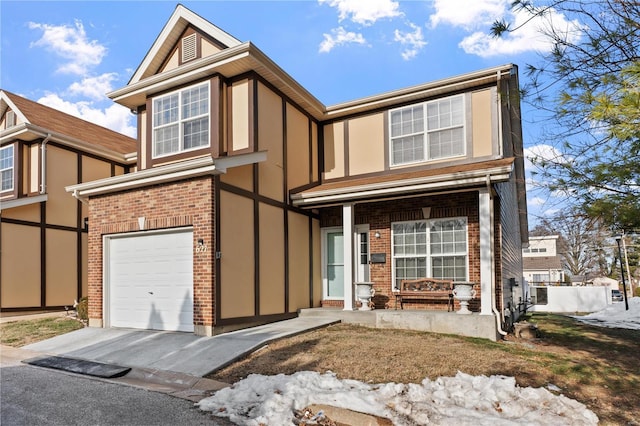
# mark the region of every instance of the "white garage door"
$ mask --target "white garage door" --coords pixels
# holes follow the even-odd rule
[[[119,327],[179,331],[193,331],[193,251],[192,247],[193,235],[191,230],[187,230],[163,233],[153,233],[131,236],[116,236],[108,238],[106,243],[108,250],[108,292],[106,302],[109,315],[107,322],[112,327]]]

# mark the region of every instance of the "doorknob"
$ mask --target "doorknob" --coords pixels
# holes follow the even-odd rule
[[[149,291],[148,293],[151,295],[153,295],[153,292]]]

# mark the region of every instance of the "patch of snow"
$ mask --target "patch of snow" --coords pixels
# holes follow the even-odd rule
[[[614,303],[603,310],[583,316],[574,316],[573,318],[585,323],[598,326],[614,328],[623,328],[640,330],[640,296],[628,299],[629,310],[625,310],[625,302],[620,302]]]
[[[217,416],[228,417],[232,422],[242,425],[282,425],[293,424],[294,410],[300,410],[311,404],[325,404],[388,418],[398,425],[426,424],[475,426],[528,424],[535,425],[597,425],[598,417],[581,403],[561,395],[554,395],[551,391],[558,393],[562,390],[551,383],[545,388],[518,387],[513,377],[499,376],[471,376],[460,372],[454,377],[441,377],[434,381],[426,379],[420,384],[404,384],[392,383],[372,385],[353,380],[339,380],[331,371],[324,374],[305,371],[289,375],[266,376],[253,375],[200,401],[199,407]],[[584,316],[574,316],[577,320],[593,325],[617,328],[640,329],[640,296],[629,299],[629,310],[625,310],[625,302],[615,303],[603,310]]]
[[[242,425],[284,425],[293,424],[293,412],[312,404],[325,404],[388,418],[398,425],[427,424],[450,425],[512,425],[517,424],[554,425],[597,425],[598,417],[581,403],[561,395],[557,396],[543,388],[519,387],[513,377],[499,376],[472,376],[460,372],[454,377],[441,377],[434,381],[426,379],[420,384],[404,384],[392,383],[372,385],[353,380],[340,380],[331,372],[321,374],[314,372],[304,371],[289,375],[264,376],[260,375],[251,375],[228,388],[223,389],[197,403],[202,410],[211,411],[215,416],[228,417],[232,422]]]

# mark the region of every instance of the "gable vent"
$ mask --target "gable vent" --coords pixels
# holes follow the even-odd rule
[[[7,111],[5,118],[5,128],[7,129],[16,125],[16,116],[14,111]]]
[[[190,35],[183,38],[182,41],[182,62],[186,62],[194,59],[197,57],[196,42],[196,33]]]

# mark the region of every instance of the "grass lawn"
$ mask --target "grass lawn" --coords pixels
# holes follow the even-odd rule
[[[543,338],[534,340],[519,340],[511,336],[503,342],[411,331],[376,329],[339,324],[275,342],[242,360],[207,377],[232,384],[252,373],[268,375],[289,374],[305,370],[323,373],[330,369],[340,378],[348,378],[373,383],[399,382],[404,383],[419,383],[426,377],[433,380],[440,376],[453,376],[458,371],[474,375],[505,375],[514,377],[520,386],[544,387],[551,384],[559,387],[564,395],[583,403],[596,413],[602,425],[639,425],[640,412],[640,331],[602,328],[585,325],[565,316],[546,314],[534,314],[529,321],[538,323]]]
[[[10,346],[19,347],[46,339],[85,327],[82,323],[75,319],[67,317],[51,317],[29,320],[22,320],[0,324],[0,343]]]

